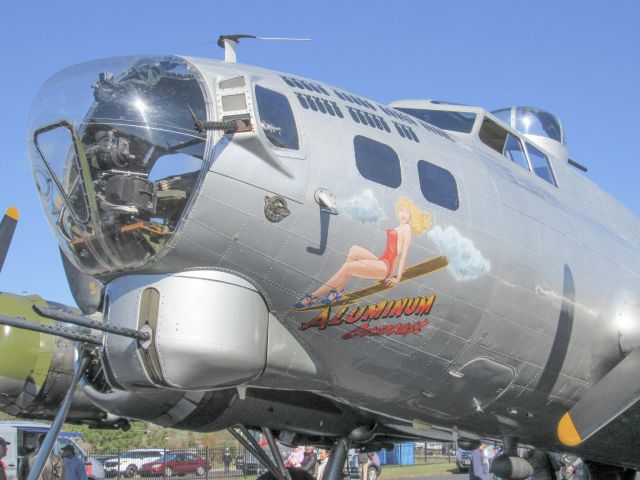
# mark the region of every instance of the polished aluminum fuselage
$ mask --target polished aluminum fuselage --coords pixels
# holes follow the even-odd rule
[[[221,119],[219,81],[244,75],[250,115],[255,115],[252,99],[255,83],[277,91],[289,98],[299,132],[300,150],[291,151],[270,144],[254,118],[252,132],[231,135],[210,131],[207,143],[208,171],[166,252],[146,268],[102,277],[122,289],[128,275],[154,275],[158,278],[192,270],[220,271],[240,278],[252,285],[267,305],[269,333],[277,328],[280,334],[261,334],[266,344],[265,366],[241,386],[309,391],[370,414],[382,423],[431,424],[491,436],[509,435],[550,450],[561,449],[554,430],[561,415],[621,359],[621,334],[616,318],[623,304],[640,293],[640,224],[639,219],[568,164],[550,156],[558,187],[552,185],[482,144],[474,135],[441,134],[407,118],[390,116],[381,104],[368,100],[371,108],[346,101],[332,87],[320,83],[329,95],[290,85],[280,74],[256,68],[201,59],[187,59],[199,70],[209,89],[208,108],[210,119]],[[293,307],[308,292],[313,292],[342,267],[352,246],[360,246],[380,256],[385,249],[388,229],[398,226],[396,202],[403,195],[432,217],[429,231],[413,237],[405,265],[409,266],[445,254],[432,232],[447,232],[482,256],[485,267],[468,276],[454,270],[453,264],[461,259],[448,258],[450,266],[410,280],[354,303],[340,318],[338,307],[305,311]],[[361,135],[391,147],[401,160],[401,183],[396,189],[365,179],[358,169],[354,155],[354,138]],[[429,202],[422,193],[417,168],[419,160],[444,168],[456,179],[459,206],[455,211]],[[433,305],[421,318],[380,316],[367,322],[345,320],[353,307],[433,296]],[[363,195],[376,200],[380,213],[367,221],[349,214],[347,206]],[[429,320],[410,334],[388,328],[377,335],[348,335],[366,322],[370,328]],[[284,197],[291,214],[276,223],[265,217],[265,197]],[[336,102],[343,117],[301,106],[299,95],[310,95]],[[391,131],[353,120],[349,107],[383,117]],[[322,214],[316,197],[319,188],[334,194],[337,214]],[[578,452],[598,459],[608,455],[608,448],[595,440]],[[208,314],[219,318],[239,307],[229,298]],[[376,280],[352,278],[345,285],[350,292],[371,285]],[[242,331],[242,324],[226,321],[219,328],[255,337],[253,331]],[[400,135],[393,122],[411,128],[418,140]],[[617,457],[620,463],[631,464],[634,452]],[[191,393],[195,404],[203,397],[198,393]],[[147,418],[159,419],[160,409]],[[316,321],[323,313],[328,323]],[[144,417],[138,409],[132,416]]]

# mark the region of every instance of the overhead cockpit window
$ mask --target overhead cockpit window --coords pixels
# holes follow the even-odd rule
[[[392,148],[385,144],[373,140],[363,136],[355,136],[354,143],[356,165],[361,175],[368,180],[393,188],[398,188],[401,184],[401,170],[399,158],[397,154]]]
[[[558,186],[548,158],[545,154],[526,141],[526,146],[534,173],[541,178],[553,185]]]
[[[428,201],[432,203],[454,211],[459,208],[459,201],[457,183],[454,177],[448,170],[423,160],[418,161],[418,170],[420,186],[423,195]]]
[[[272,144],[277,147],[295,150],[299,150],[299,144],[298,133],[292,109],[286,96],[275,91],[257,85],[255,89],[256,93],[256,99],[262,128],[265,135]]]
[[[472,112],[449,111],[399,107],[393,107],[396,109],[442,129],[462,133],[471,133],[476,119],[476,114]]]
[[[62,71],[46,82],[35,100],[30,119],[31,161],[40,197],[61,247],[69,258],[85,273],[98,275],[117,270],[141,268],[164,250],[183,216],[206,171],[204,159],[206,134],[194,130],[194,118],[207,119],[207,111],[204,90],[197,72],[183,59],[176,57],[120,57],[78,65]]]

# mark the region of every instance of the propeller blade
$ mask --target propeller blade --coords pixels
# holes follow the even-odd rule
[[[557,431],[558,438],[564,445],[571,446],[579,445],[608,424],[640,399],[640,348],[632,352],[610,371],[595,385],[563,416],[558,424]]]
[[[6,212],[0,224],[0,271],[1,271],[5,259],[16,227],[19,216],[18,208],[14,207],[10,207]]]

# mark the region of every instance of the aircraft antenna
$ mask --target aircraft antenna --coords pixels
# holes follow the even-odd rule
[[[260,37],[252,35],[240,34],[232,34],[219,36],[217,43],[225,52],[225,56],[224,61],[230,63],[236,63],[237,59],[236,52],[236,48],[240,40],[245,38],[249,39],[266,40],[298,41],[310,41],[310,38],[277,37]]]

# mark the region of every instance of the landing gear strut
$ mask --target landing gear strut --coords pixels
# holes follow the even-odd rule
[[[343,476],[343,470],[349,448],[349,441],[345,438],[338,438],[331,448],[331,452],[323,479],[324,480],[342,480]]]
[[[284,463],[281,456],[274,439],[271,430],[267,428],[262,429],[269,445],[270,450],[275,462],[271,460],[245,426],[241,425],[237,425],[228,429],[231,434],[252,454],[263,464],[276,480],[292,480],[288,470],[284,467]]]

